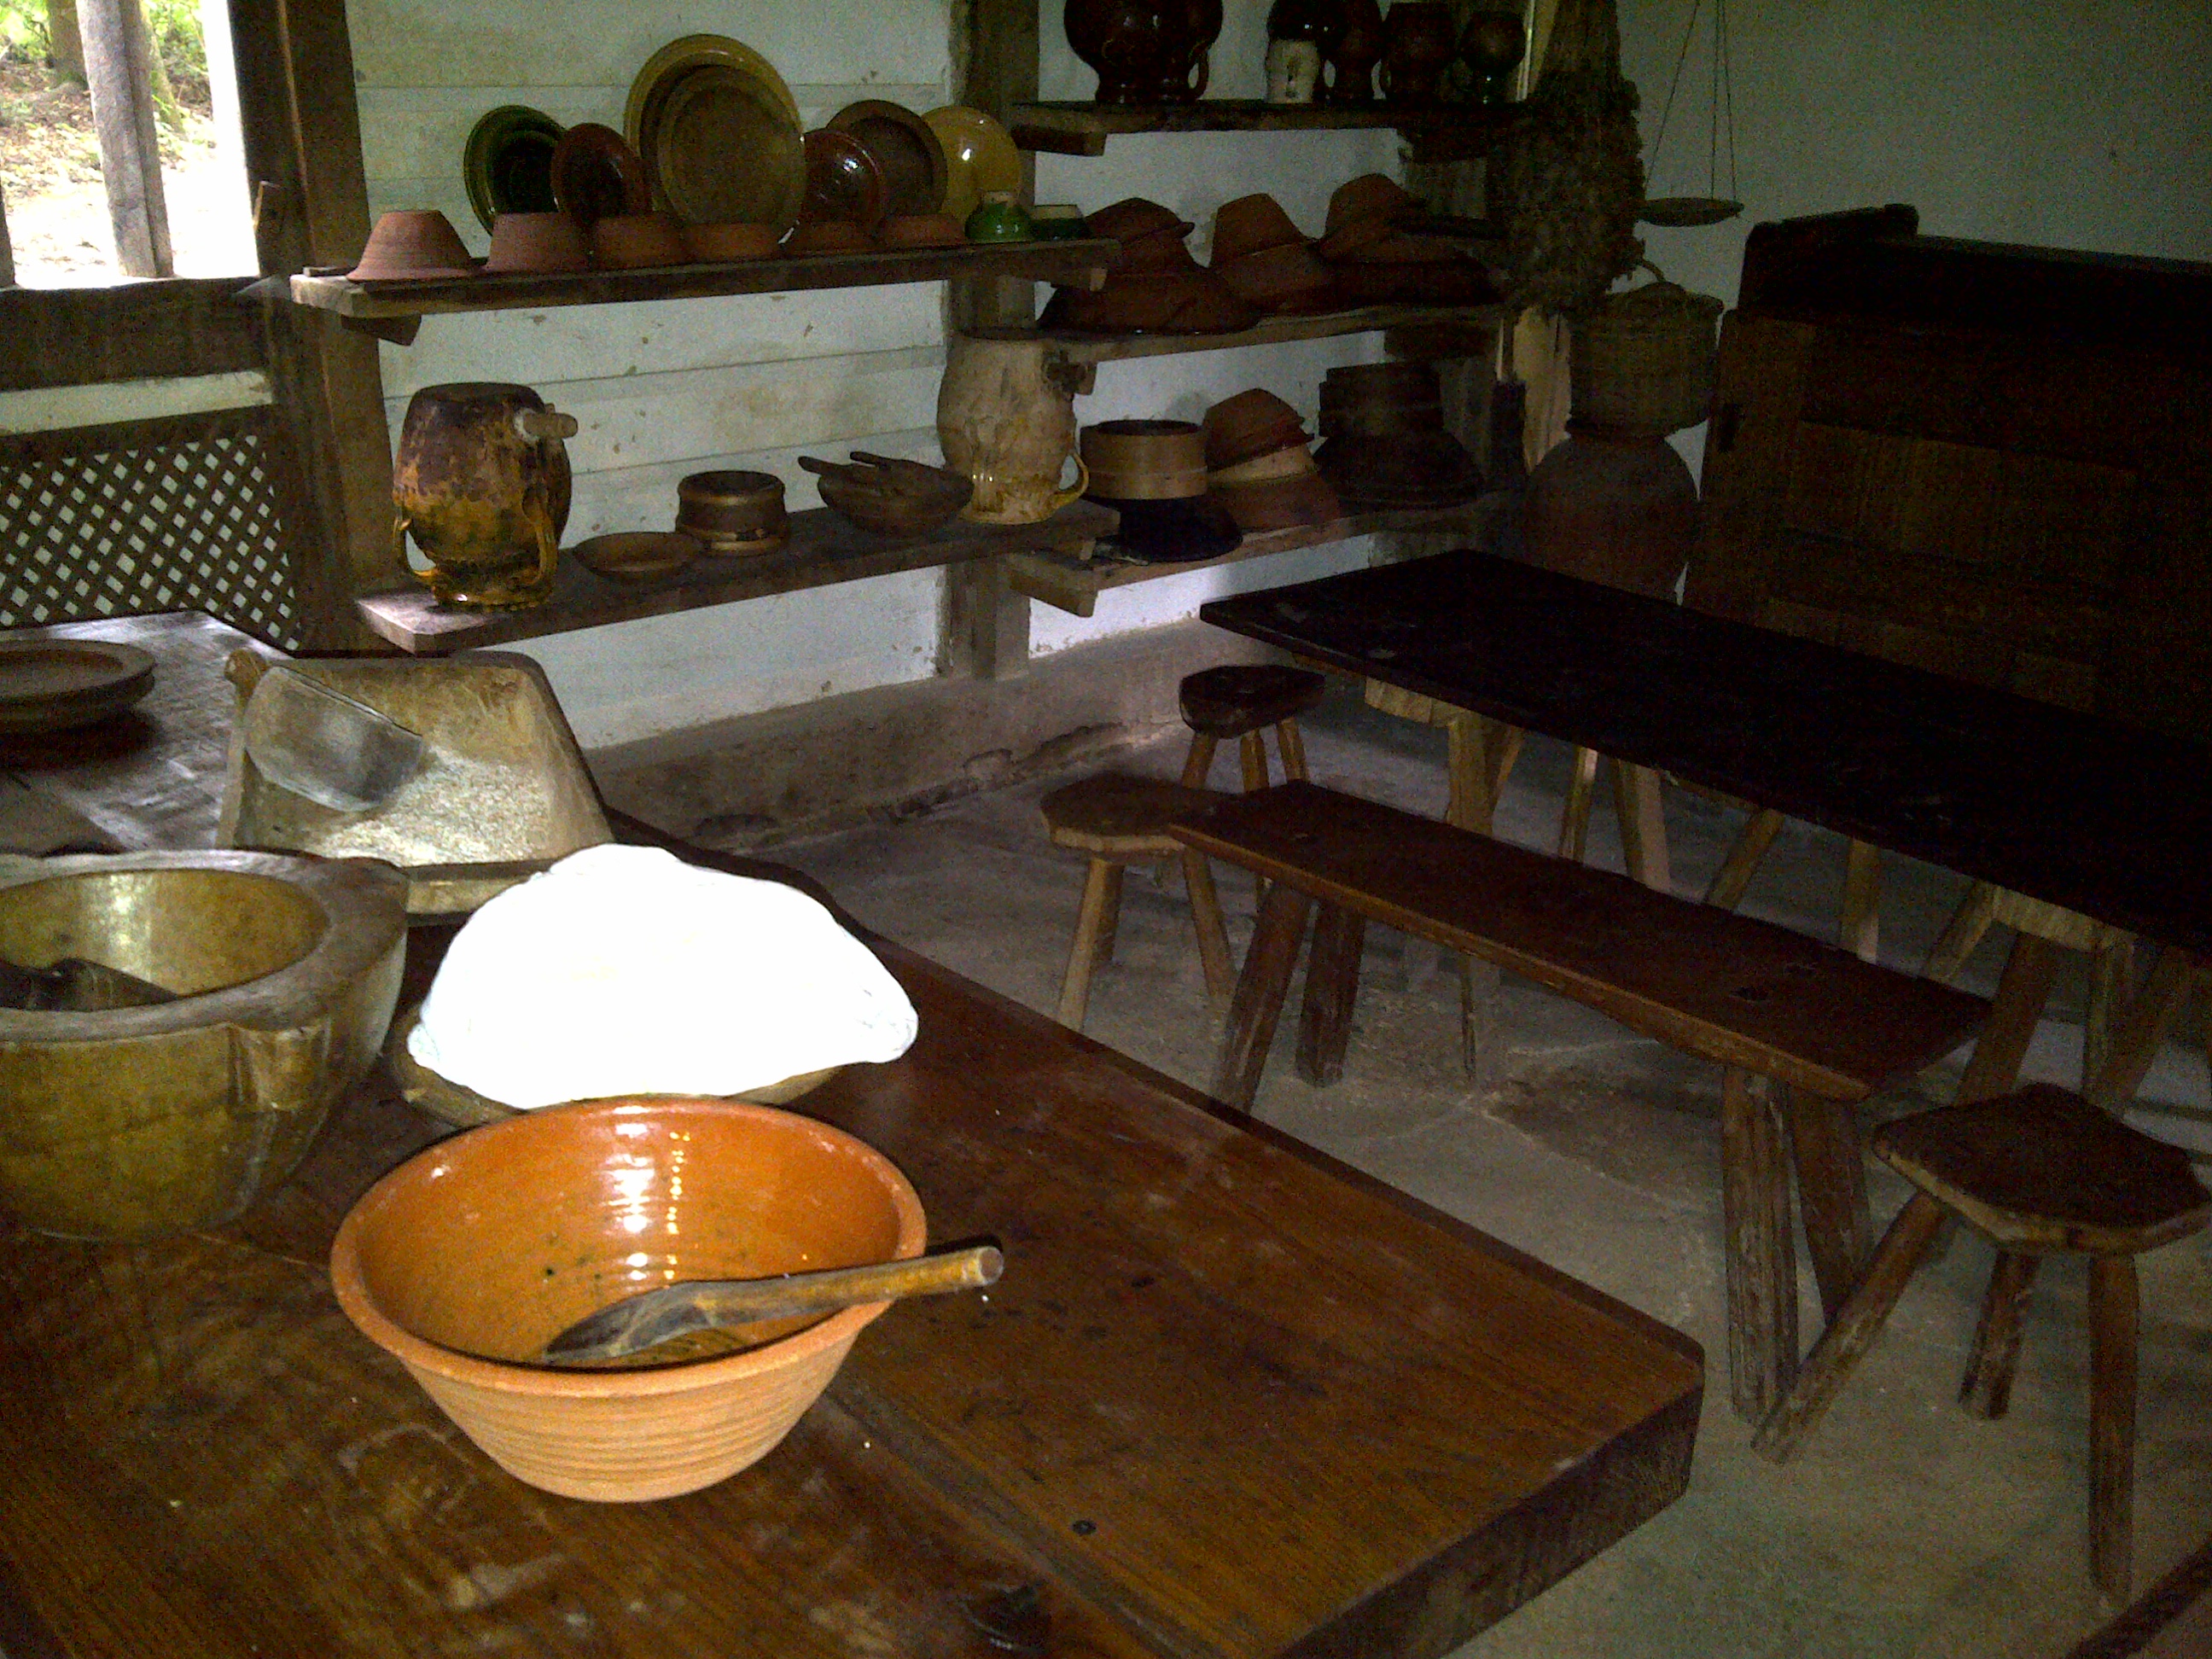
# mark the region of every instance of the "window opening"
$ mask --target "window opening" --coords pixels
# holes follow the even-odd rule
[[[245,168],[226,0],[0,0],[0,204],[15,283],[26,287],[99,286],[139,276],[211,276],[254,274],[258,269]],[[143,77],[150,108],[150,151],[158,156],[158,174],[133,179],[128,137],[118,155],[112,130],[105,146],[93,86],[118,34],[142,44],[126,58]],[[93,64],[87,65],[87,32],[93,35]],[[113,118],[118,99],[103,100]]]

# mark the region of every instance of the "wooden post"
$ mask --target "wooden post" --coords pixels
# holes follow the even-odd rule
[[[7,228],[4,191],[0,191],[0,289],[14,286],[15,281],[11,244]]]
[[[161,173],[158,139],[151,89],[151,47],[138,0],[82,0],[79,15],[87,71],[118,259],[125,276],[150,278],[173,276],[173,263]]]

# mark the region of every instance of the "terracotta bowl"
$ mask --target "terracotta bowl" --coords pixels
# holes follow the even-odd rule
[[[1212,227],[1211,261],[1217,270],[1231,261],[1267,249],[1304,244],[1307,240],[1273,197],[1259,192],[1226,202],[1217,210]]]
[[[923,1211],[908,1181],[881,1154],[840,1130],[776,1109],[682,1097],[646,1097],[548,1108],[444,1139],[384,1176],[356,1203],[338,1230],[330,1261],[334,1293],[356,1326],[397,1358],[479,1449],[520,1480],[562,1496],[635,1502],[696,1491],[749,1467],[774,1448],[827,1385],[859,1333],[888,1303],[748,1328],[758,1347],[622,1370],[558,1370],[530,1363],[550,1337],[586,1315],[629,1295],[684,1278],[746,1278],[916,1256],[927,1243]]]
[[[789,524],[782,482],[773,475],[757,471],[729,470],[707,471],[688,476],[679,483],[676,527],[703,542],[709,555],[762,554],[782,546],[788,539]]]
[[[1212,272],[1194,265],[1188,270],[1114,274],[1098,292],[1060,289],[1040,319],[1046,326],[1086,332],[1200,334],[1236,332],[1254,326],[1261,314]]]
[[[1123,501],[1185,499],[1204,495],[1206,489],[1206,454],[1203,432],[1196,423],[1181,421],[1135,419],[1103,422],[1082,428],[1078,450],[1088,472],[1091,495]]]
[[[1325,524],[1345,515],[1343,508],[1332,484],[1312,471],[1297,476],[1238,484],[1216,484],[1209,490],[1209,499],[1224,508],[1241,531],[1249,533]]]
[[[1307,445],[1302,441],[1226,467],[1208,469],[1209,487],[1218,489],[1232,489],[1253,484],[1278,483],[1286,479],[1311,475],[1317,467]]]
[[[368,238],[360,261],[348,276],[356,281],[446,279],[474,275],[478,267],[449,221],[438,210],[391,210],[380,216]]]
[[[489,256],[483,268],[486,273],[576,271],[587,269],[591,264],[590,248],[583,228],[570,215],[556,212],[498,213],[492,225]]]
[[[967,241],[961,227],[946,214],[934,213],[915,215],[894,215],[885,219],[878,232],[878,244],[888,248],[913,248],[962,246]]]
[[[827,220],[802,222],[793,229],[783,243],[783,252],[792,257],[871,252],[876,245],[865,226],[844,221]]]
[[[1332,193],[1325,221],[1325,236],[1357,220],[1378,220],[1393,224],[1423,216],[1426,210],[1420,200],[1397,182],[1381,173],[1369,173],[1346,181]]]
[[[595,261],[603,267],[612,269],[639,269],[684,264],[692,259],[677,221],[666,213],[608,216],[596,221],[590,234]]]
[[[693,260],[712,263],[725,263],[765,258],[775,253],[782,234],[781,227],[762,223],[722,222],[688,225],[681,232],[684,245]]]
[[[1340,307],[1343,301],[1333,272],[1304,242],[1263,249],[1214,267],[1224,282],[1245,300],[1270,314],[1310,314]]]
[[[1216,469],[1228,467],[1291,445],[1304,445],[1308,435],[1297,411],[1282,398],[1263,388],[1253,388],[1212,404],[1204,418],[1207,465]]]

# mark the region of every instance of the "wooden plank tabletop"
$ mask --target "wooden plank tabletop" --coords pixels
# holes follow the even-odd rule
[[[2212,949],[2211,751],[2166,736],[1476,553],[1456,552],[1207,603],[1201,618],[1324,663],[1644,765],[2168,944]]]
[[[379,1073],[340,1106],[294,1180],[228,1229],[130,1247],[62,1242],[0,1224],[0,1429],[11,1449],[0,1499],[0,1646],[27,1656],[568,1653],[745,1659],[1029,1654],[1215,1659],[1441,1655],[1671,1503],[1686,1481],[1702,1395],[1703,1357],[1689,1340],[1462,1224],[890,943],[874,942],[920,1010],[921,1039],[898,1062],[850,1067],[800,1104],[881,1147],[915,1182],[938,1240],[992,1235],[1010,1264],[988,1298],[902,1304],[868,1328],[823,1401],[762,1464],[705,1492],[659,1504],[597,1505],[536,1492],[485,1460],[335,1307],[324,1263],[338,1218],[372,1180],[444,1129],[406,1108]],[[410,936],[409,1000],[423,991],[450,932],[426,927]],[[211,794],[221,776],[176,746],[171,793]],[[696,860],[757,875],[789,873],[692,849]]]

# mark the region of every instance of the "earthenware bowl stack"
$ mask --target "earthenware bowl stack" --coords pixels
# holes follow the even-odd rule
[[[1321,387],[1320,428],[1324,441],[1315,459],[1346,505],[1376,508],[1442,507],[1471,500],[1481,489],[1480,475],[1471,455],[1443,426],[1438,382],[1434,367],[1421,362],[1348,366],[1330,371]]]
[[[1368,174],[1346,182],[1333,194],[1319,252],[1346,301],[1356,303],[1480,304],[1498,297],[1485,267],[1469,257],[1457,239],[1427,233],[1423,227],[1431,217],[1420,201],[1383,174]]]
[[[1090,233],[1121,241],[1121,249],[1101,289],[1059,289],[1042,315],[1043,325],[1091,333],[1227,333],[1252,327],[1261,313],[1192,258],[1184,239],[1194,227],[1162,205],[1139,198],[1128,198],[1089,216]]]
[[[1319,475],[1304,428],[1296,410],[1282,398],[1263,389],[1253,389],[1225,400],[1208,410],[1204,427],[1209,496],[1247,533],[1325,523],[1341,516],[1342,508],[1328,481]]]
[[[1217,211],[1212,233],[1212,270],[1240,296],[1266,313],[1284,315],[1316,313],[1335,308],[1341,303],[1329,269],[1280,205],[1270,195],[1253,194],[1226,203]]]

